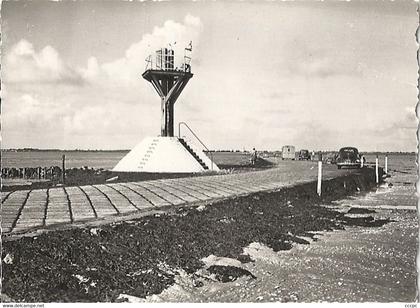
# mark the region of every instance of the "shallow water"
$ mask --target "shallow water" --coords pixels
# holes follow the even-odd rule
[[[411,173],[416,174],[417,169],[416,160],[416,154],[388,154],[388,169],[394,169],[400,171],[407,171]],[[376,155],[370,154],[365,155],[367,163],[375,163]],[[379,167],[384,167],[385,163],[385,154],[378,155],[379,163]]]
[[[78,168],[86,166],[93,168],[97,168],[112,169],[127,152],[128,151],[116,151],[109,152],[105,151],[95,152],[81,152],[71,151],[67,152],[55,151],[31,151],[27,152],[2,152],[1,162],[2,168],[7,167],[35,167],[39,166],[43,167],[56,166],[61,166],[62,155],[66,154],[66,168]]]
[[[66,156],[66,168],[78,168],[86,166],[93,168],[98,168],[111,169],[117,164],[119,160],[127,154],[127,151],[100,151],[96,152],[58,151],[30,151],[26,152],[1,152],[1,163],[2,167],[35,167],[40,166],[44,167],[55,166],[61,166],[61,158],[64,153]],[[388,168],[403,171],[407,171],[416,175],[416,154],[390,154],[388,157]],[[233,162],[237,164],[247,160],[241,153],[222,153],[215,152],[215,159],[217,164],[228,164]],[[374,163],[376,155],[369,154],[365,155],[368,163]],[[381,154],[379,157],[379,165],[383,168],[385,155]]]

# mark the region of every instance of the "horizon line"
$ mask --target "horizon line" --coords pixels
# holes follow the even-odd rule
[[[131,151],[131,149],[72,149],[68,149],[46,148],[38,148],[25,147],[21,148],[1,148],[0,150],[1,152],[14,151],[48,151],[69,152],[122,152]],[[413,151],[397,150],[359,150],[359,152],[370,153],[417,153],[416,149]],[[237,149],[212,149],[209,151],[218,152],[245,152],[251,150]],[[263,150],[257,150],[257,152],[281,152],[281,149],[275,150],[261,149]],[[313,152],[337,152],[340,150],[328,150],[318,150]]]

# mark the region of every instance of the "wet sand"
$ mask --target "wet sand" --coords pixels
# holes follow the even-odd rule
[[[132,302],[414,302],[416,298],[416,268],[415,261],[417,246],[418,224],[413,212],[403,211],[379,212],[373,216],[390,218],[395,221],[378,228],[348,227],[344,230],[317,233],[317,241],[310,241],[310,245],[296,244],[291,250],[276,252],[264,245],[260,246],[254,243],[255,250],[245,249],[250,254],[254,262],[238,265],[243,269],[249,271],[256,279],[246,276],[241,277],[231,282],[222,283],[210,277],[200,288],[195,287],[192,278],[182,273],[178,275],[176,285],[170,287],[159,295],[150,296],[145,300],[139,298],[125,297]],[[218,264],[232,264],[231,259],[222,259]]]

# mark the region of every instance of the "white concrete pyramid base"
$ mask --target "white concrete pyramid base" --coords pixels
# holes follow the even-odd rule
[[[202,150],[192,149],[196,154],[208,168],[207,170],[200,163],[197,158],[192,155],[177,137],[146,137],[143,141],[136,146],[124,157],[120,161],[113,169],[113,171],[124,172],[142,172],[165,173],[192,173],[208,171],[213,167],[213,171],[220,171],[215,162],[211,167],[211,161]]]

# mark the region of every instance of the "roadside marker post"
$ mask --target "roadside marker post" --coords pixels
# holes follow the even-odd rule
[[[62,184],[65,185],[65,156],[63,153],[62,158]]]
[[[388,158],[389,157],[385,156],[385,164],[384,171],[386,175],[388,172],[387,173],[388,169]]]
[[[364,166],[364,156],[361,156],[360,158],[361,166],[359,167],[363,168]]]
[[[378,162],[379,164],[378,159],[378,155],[376,156],[375,165],[376,180],[376,184],[379,184],[379,169]]]
[[[317,189],[317,193],[320,197],[321,195],[321,191],[322,173],[322,155],[323,154],[319,153],[318,168],[318,174]]]

